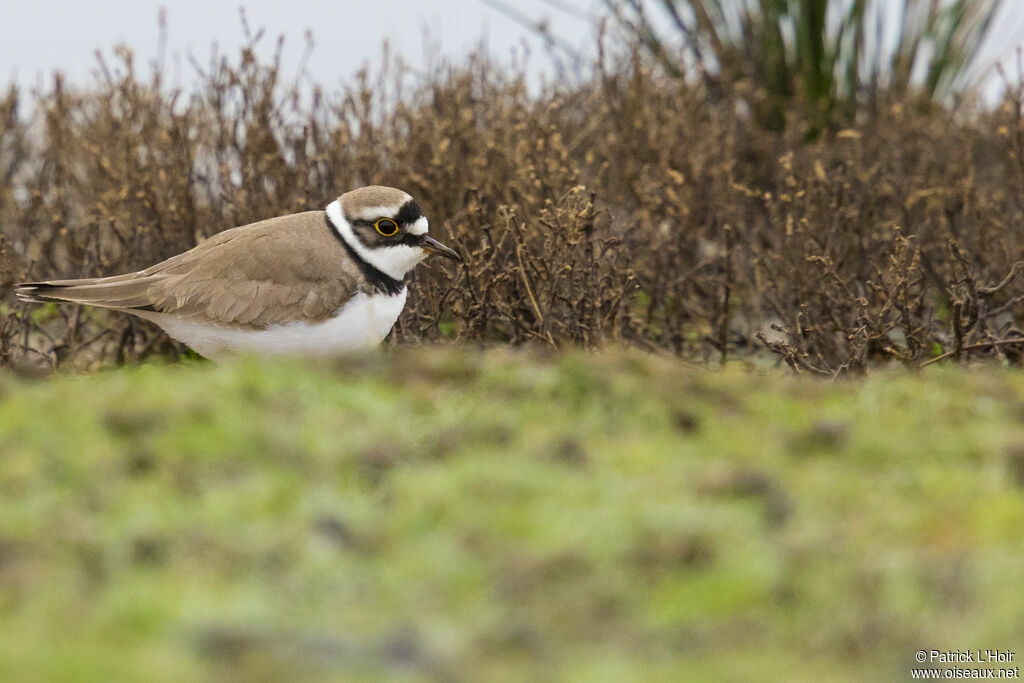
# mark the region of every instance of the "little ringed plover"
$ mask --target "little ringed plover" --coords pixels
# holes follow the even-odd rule
[[[404,276],[431,252],[460,261],[458,253],[428,235],[428,221],[410,195],[392,187],[368,186],[343,194],[321,211],[312,211],[273,218],[219,232],[187,251],[141,271],[110,277],[21,283],[14,292],[22,301],[72,303],[119,310],[153,322],[203,356],[216,359],[238,351],[265,354],[332,355],[373,347],[382,341],[398,318],[407,298]]]

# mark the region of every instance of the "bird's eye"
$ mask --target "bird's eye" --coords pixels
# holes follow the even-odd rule
[[[374,225],[379,234],[386,237],[390,237],[396,235],[399,229],[399,226],[397,222],[388,218],[377,219]]]

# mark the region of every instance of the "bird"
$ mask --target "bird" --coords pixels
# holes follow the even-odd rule
[[[17,283],[15,293],[20,300],[35,303],[74,303],[124,312],[152,322],[202,356],[217,360],[237,354],[323,356],[341,355],[371,349],[383,341],[403,310],[407,297],[406,274],[431,253],[461,262],[461,255],[428,235],[429,223],[412,196],[397,188],[376,185],[361,187],[340,195],[322,210],[289,214],[225,230],[205,239],[191,249],[140,271],[108,277]]]

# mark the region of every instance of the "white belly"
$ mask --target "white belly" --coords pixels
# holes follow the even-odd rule
[[[329,356],[369,349],[379,344],[386,336],[396,321],[404,306],[408,292],[404,287],[399,294],[392,296],[380,294],[369,296],[360,292],[355,296],[331,318],[319,323],[294,322],[269,326],[265,329],[255,330],[179,318],[164,314],[150,314],[145,316],[158,324],[172,337],[188,345],[201,355],[211,359],[221,358],[234,353],[279,354],[309,356]]]

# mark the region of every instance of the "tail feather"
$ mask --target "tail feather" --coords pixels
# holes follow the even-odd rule
[[[107,278],[93,278],[69,280],[58,280],[17,284],[14,289],[17,298],[23,301],[34,303],[65,302],[115,309],[150,309],[152,304],[146,293],[152,283],[150,279],[133,273]]]

